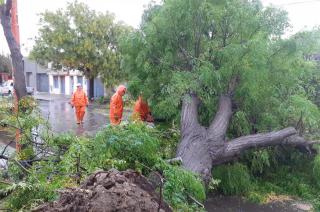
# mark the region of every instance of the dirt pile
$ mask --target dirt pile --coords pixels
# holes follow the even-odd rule
[[[80,186],[79,188],[71,188],[60,191],[60,199],[51,203],[47,203],[34,210],[38,212],[65,211],[71,212],[93,211],[98,212],[102,211],[106,212],[117,211],[130,212],[135,211],[139,212],[140,211],[158,211],[160,199],[154,188],[145,177],[136,172],[131,170],[120,172],[116,170],[111,170],[109,171],[97,172],[88,177]],[[172,211],[168,205],[162,201],[160,211],[165,212]]]

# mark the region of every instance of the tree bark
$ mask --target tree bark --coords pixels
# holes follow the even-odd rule
[[[201,126],[198,121],[198,105],[199,101],[195,94],[191,95],[186,95],[183,100],[181,119],[181,141],[177,150],[177,157],[182,158],[182,165],[187,169],[200,175],[205,183],[209,183],[211,176],[211,170],[213,166],[229,162],[235,159],[245,151],[252,148],[260,148],[279,145],[293,146],[311,153],[315,152],[313,145],[317,142],[311,142],[298,135],[298,133],[295,128],[290,127],[277,131],[266,133],[262,133],[240,137],[229,141],[226,140],[226,134],[232,114],[232,102],[230,96],[221,96],[219,100],[219,107],[214,119],[208,128]]]
[[[186,95],[183,100],[181,119],[181,133],[182,137],[177,152],[177,157],[182,157],[182,165],[186,168],[192,171],[201,175],[203,179],[207,180],[212,176],[210,175],[211,169],[211,158],[209,152],[209,145],[206,141],[206,129],[199,124],[198,119],[198,105],[199,101],[195,95]]]
[[[10,14],[12,6],[12,0],[7,0],[6,4],[0,6],[0,16],[1,22],[6,39],[11,53],[12,62],[14,71],[13,70],[14,84],[14,89],[18,100],[20,100],[22,97],[27,95],[25,79],[23,67],[23,57],[21,53],[19,45],[17,43],[14,38],[11,27],[11,19]]]

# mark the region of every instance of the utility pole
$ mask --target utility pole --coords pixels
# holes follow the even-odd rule
[[[16,42],[20,47],[20,37],[19,28],[18,17],[17,0],[12,0],[11,18],[11,26],[13,35]]]
[[[13,36],[16,42],[20,49],[20,36],[19,32],[18,15],[17,0],[12,0],[11,19],[11,31],[12,29]],[[16,147],[16,151],[17,153],[21,151],[20,138],[20,129],[18,129],[17,128],[15,137]],[[18,99],[15,88],[13,94],[14,107],[14,111],[17,116],[18,116]],[[15,85],[15,80],[14,75],[15,69],[13,68],[12,72],[13,80],[13,81]]]

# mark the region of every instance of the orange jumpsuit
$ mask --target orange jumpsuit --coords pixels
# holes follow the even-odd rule
[[[110,106],[110,115],[109,113],[110,123],[113,125],[118,125],[121,123],[123,111],[123,102],[122,97],[125,93],[126,91],[126,87],[121,85],[122,86],[119,86],[115,94],[111,97]]]
[[[141,97],[139,97],[139,98],[135,104],[133,114],[134,114],[133,117],[142,121],[152,122],[153,121],[152,119],[150,110],[148,105],[147,102],[143,101]]]
[[[87,96],[83,90],[77,90],[73,93],[71,101],[71,105],[75,107],[75,112],[77,120],[77,123],[79,123],[83,121],[83,118],[85,113],[85,109],[88,104],[88,100]]]

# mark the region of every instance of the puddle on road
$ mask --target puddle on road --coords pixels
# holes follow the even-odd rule
[[[74,110],[71,106],[67,100],[49,101],[39,100],[39,107],[44,118],[49,118],[49,122],[51,126],[53,131],[57,133],[66,133],[70,132],[80,136],[81,135],[86,135],[93,136],[100,130],[106,126],[109,122],[108,112],[107,105],[105,109],[101,108],[103,107],[98,107],[91,105],[87,108],[86,113],[84,119],[84,125],[77,125],[75,118]],[[126,121],[131,113],[125,110],[124,117]]]

